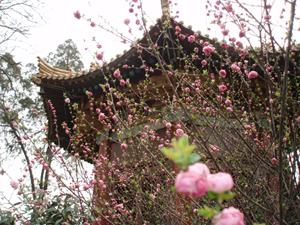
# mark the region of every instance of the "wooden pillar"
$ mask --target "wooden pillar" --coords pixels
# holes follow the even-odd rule
[[[101,135],[100,139],[98,155],[98,161],[95,165],[95,170],[97,170],[97,174],[95,175],[96,179],[96,183],[94,187],[93,200],[95,202],[95,206],[96,210],[99,209],[104,208],[104,202],[108,200],[108,181],[107,177],[108,169],[108,163],[110,155],[110,143],[108,140],[108,131],[105,135]],[[90,225],[106,225],[105,218],[103,218],[103,214],[101,215],[97,214],[97,211],[96,214],[98,216],[101,221],[97,222],[94,222]],[[101,184],[102,182],[101,181],[103,181],[103,185]],[[100,180],[100,184],[99,183]]]
[[[183,204],[180,199],[177,199],[176,204],[178,207],[178,211],[183,213],[185,210],[184,206],[183,205]],[[181,169],[179,168],[177,164],[172,161],[172,168],[175,172],[176,176],[180,171]],[[176,121],[172,122],[172,132],[175,133],[176,133],[177,128],[177,124],[181,124],[180,123],[179,121]],[[187,201],[190,203],[191,201],[189,197],[186,197]],[[189,225],[191,223],[188,221],[185,223]],[[185,198],[182,195],[180,196],[183,198]],[[179,224],[181,224],[180,222]],[[174,136],[175,138],[175,135]]]

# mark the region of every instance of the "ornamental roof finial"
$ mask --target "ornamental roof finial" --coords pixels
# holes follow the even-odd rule
[[[165,20],[170,16],[169,7],[169,5],[168,0],[161,0],[162,14],[162,19]]]

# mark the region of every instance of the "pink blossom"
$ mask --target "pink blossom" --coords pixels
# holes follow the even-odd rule
[[[91,27],[95,27],[96,24],[93,22],[91,22],[90,25]]]
[[[201,63],[203,66],[207,65],[207,61],[206,60],[202,60]]]
[[[227,12],[230,12],[228,13],[233,12],[233,9],[231,4],[228,4],[227,8]]]
[[[277,162],[277,159],[276,158],[272,158],[272,162],[275,163]]]
[[[178,26],[176,26],[176,32],[179,33],[181,32],[181,28]]]
[[[104,120],[105,118],[105,114],[104,113],[100,113],[99,116],[99,120]]]
[[[104,185],[104,184],[103,180],[99,180],[98,183],[100,187]]]
[[[15,122],[14,122],[11,124],[15,127],[18,127],[18,124]]]
[[[70,99],[68,98],[66,98],[65,101],[68,105],[70,103]]]
[[[116,209],[121,208],[122,209],[123,208],[123,204],[119,204],[115,206]]]
[[[136,3],[138,0],[131,0]]]
[[[256,78],[258,75],[259,74],[255,71],[250,71],[252,72],[248,73],[248,78],[251,79]]]
[[[127,17],[124,21],[125,26],[126,25],[129,25],[130,21],[129,17],[128,19]]]
[[[183,136],[184,135],[185,135],[184,131],[181,129],[177,129],[176,132],[176,136],[179,138]]]
[[[165,124],[167,128],[171,128],[171,123],[167,123]]]
[[[251,129],[251,125],[245,125],[244,128],[248,130]]]
[[[240,67],[238,65],[234,64],[232,64],[231,67],[232,70],[237,72],[241,72]]]
[[[227,107],[226,110],[230,112],[234,112],[233,111],[232,107]]]
[[[27,137],[29,136],[25,135],[23,136],[24,140],[27,140],[29,138]]]
[[[121,80],[120,83],[121,86],[125,86],[126,82],[123,80]]]
[[[102,60],[103,58],[103,53],[98,53],[96,56],[96,57],[98,60]]]
[[[102,48],[102,45],[98,44],[97,47],[98,49]]]
[[[207,177],[207,189],[208,191],[212,191],[219,194],[225,191],[228,191],[232,189],[234,185],[233,179],[232,178],[230,174],[222,172],[219,172],[215,174],[209,174]]]
[[[17,189],[18,187],[18,183],[14,182],[16,181],[11,181],[10,184],[12,188]]]
[[[242,42],[238,41],[237,40],[236,44],[238,47],[242,47],[243,46]]]
[[[222,69],[222,70],[219,71],[219,75],[224,78],[225,78],[227,73],[226,72],[226,71]]]
[[[49,169],[49,165],[46,163],[44,163],[43,166],[44,170],[48,170]]]
[[[300,123],[300,117],[298,117],[297,120],[298,123]]]
[[[120,70],[118,68],[115,72],[114,70],[113,76],[116,78],[119,78],[121,74],[120,75]]]
[[[240,30],[239,35],[240,38],[245,37],[245,35],[246,31],[244,30]]]
[[[272,7],[271,3],[270,5],[269,3],[267,6],[267,9],[271,9]]]
[[[177,176],[175,181],[175,185],[177,192],[188,196],[197,197],[205,195],[207,190],[207,183],[206,179],[210,172],[208,168],[205,164],[201,163],[196,163],[190,166],[189,166],[187,171],[181,171]]]
[[[272,16],[270,15],[265,15],[264,18],[267,22],[271,19]]]
[[[226,100],[225,101],[226,106],[227,105],[231,105],[231,101],[228,99]]]
[[[218,102],[222,101],[223,97],[219,95],[217,96],[217,100]]]
[[[190,35],[188,38],[188,41],[192,43],[196,40],[195,39],[194,35]]]
[[[80,13],[81,12],[77,11],[73,13],[74,17],[78,19],[82,18],[81,17]]]
[[[5,109],[8,110],[11,108],[9,106],[5,106]]]
[[[205,56],[209,56],[211,52],[214,52],[215,50],[215,48],[210,44],[208,45],[204,47],[203,48],[203,52],[207,55]]]
[[[122,142],[121,147],[122,149],[126,149],[127,148],[127,144],[123,143]]]
[[[226,29],[222,30],[222,34],[225,36],[227,36],[229,34],[229,30],[228,29],[224,30]]]
[[[85,189],[83,190],[88,190],[89,189],[89,185],[85,184],[83,188]]]
[[[219,86],[219,90],[222,91],[222,92],[227,90],[227,87],[223,84]]]
[[[184,34],[181,34],[180,37],[180,39],[184,40],[186,37]]]
[[[214,216],[213,220],[213,224],[216,225],[244,225],[244,215],[237,209],[231,206],[232,207],[226,208],[224,209],[221,214]]]
[[[270,99],[269,102],[271,104],[273,104],[274,100],[272,99]]]

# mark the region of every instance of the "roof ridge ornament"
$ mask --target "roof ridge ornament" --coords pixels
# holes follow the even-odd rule
[[[170,16],[169,5],[168,0],[161,0],[162,14],[162,19],[163,21],[169,18]]]

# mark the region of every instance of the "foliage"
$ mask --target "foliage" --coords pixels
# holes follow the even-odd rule
[[[55,54],[51,52],[50,52],[45,60],[52,65],[57,68],[65,70],[69,70],[68,66],[70,66],[70,68],[76,72],[77,72],[83,69],[83,62],[81,61],[81,57],[80,53],[77,48],[76,44],[74,43],[72,39],[67,39],[64,43],[59,45],[56,50]]]

